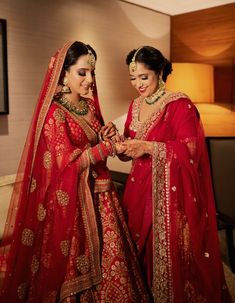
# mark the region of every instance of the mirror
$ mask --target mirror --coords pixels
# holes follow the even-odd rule
[[[0,19],[0,114],[8,114],[9,112],[8,97],[8,82],[7,63],[7,43],[6,20],[2,19]]]

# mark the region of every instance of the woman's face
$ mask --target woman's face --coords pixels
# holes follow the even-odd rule
[[[148,97],[150,96],[157,91],[158,87],[158,76],[153,70],[149,70],[143,63],[136,62],[136,70],[134,71],[130,71],[130,79],[131,83],[135,89],[139,92],[140,95],[144,97]]]
[[[74,93],[80,95],[85,95],[89,93],[89,90],[92,84],[94,76],[94,69],[89,63],[89,59],[88,55],[84,55],[80,56],[75,64],[71,66],[70,67],[68,71],[66,71],[65,76],[66,77],[68,81],[68,85],[70,88],[72,93]]]

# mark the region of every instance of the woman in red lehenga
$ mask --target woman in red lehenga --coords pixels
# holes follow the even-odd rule
[[[136,258],[127,230],[117,197],[105,163],[107,156],[113,155],[115,151],[111,141],[99,142],[97,134],[101,128],[102,122],[95,86],[93,99],[81,97],[88,94],[93,81],[96,56],[95,52],[91,47],[80,42],[68,43],[52,57],[45,79],[27,139],[18,172],[5,230],[4,238],[1,245],[3,263],[1,267],[4,275],[0,301],[6,303],[26,302],[39,303],[64,302],[149,302],[141,277]],[[115,129],[111,126],[111,134]]]
[[[165,90],[165,81],[172,69],[171,64],[158,50],[152,47],[146,46],[130,52],[126,61],[129,66],[131,83],[141,95],[131,103],[125,125],[124,136],[130,139],[122,143],[123,154],[119,154],[123,161],[133,158],[133,165],[126,186],[123,204],[128,216],[128,224],[132,237],[136,244],[140,260],[145,272],[149,287],[153,292],[154,302],[163,303],[169,302],[180,303],[211,303],[232,302],[225,282],[218,243],[215,212],[208,158],[205,144],[203,131],[197,110],[187,96],[181,93],[173,93]]]

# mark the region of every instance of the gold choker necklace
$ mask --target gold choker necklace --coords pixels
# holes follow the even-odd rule
[[[89,107],[86,100],[82,99],[79,101],[78,106],[73,105],[68,99],[63,96],[60,98],[54,100],[66,108],[68,111],[73,112],[78,115],[82,115],[83,116],[87,114],[89,110]]]
[[[165,96],[166,91],[161,88],[159,88],[154,94],[148,97],[144,98],[144,101],[149,105],[151,105],[158,101],[164,94]]]

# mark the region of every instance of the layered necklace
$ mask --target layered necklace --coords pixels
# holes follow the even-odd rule
[[[144,101],[149,105],[151,105],[157,102],[162,96],[166,94],[165,88],[164,90],[161,86],[155,93],[148,97],[144,98]]]
[[[86,100],[83,99],[79,100],[79,102],[77,106],[73,105],[63,94],[61,97],[55,99],[55,101],[62,105],[63,106],[70,112],[74,112],[75,114],[83,116],[87,114],[89,110],[89,107]]]

